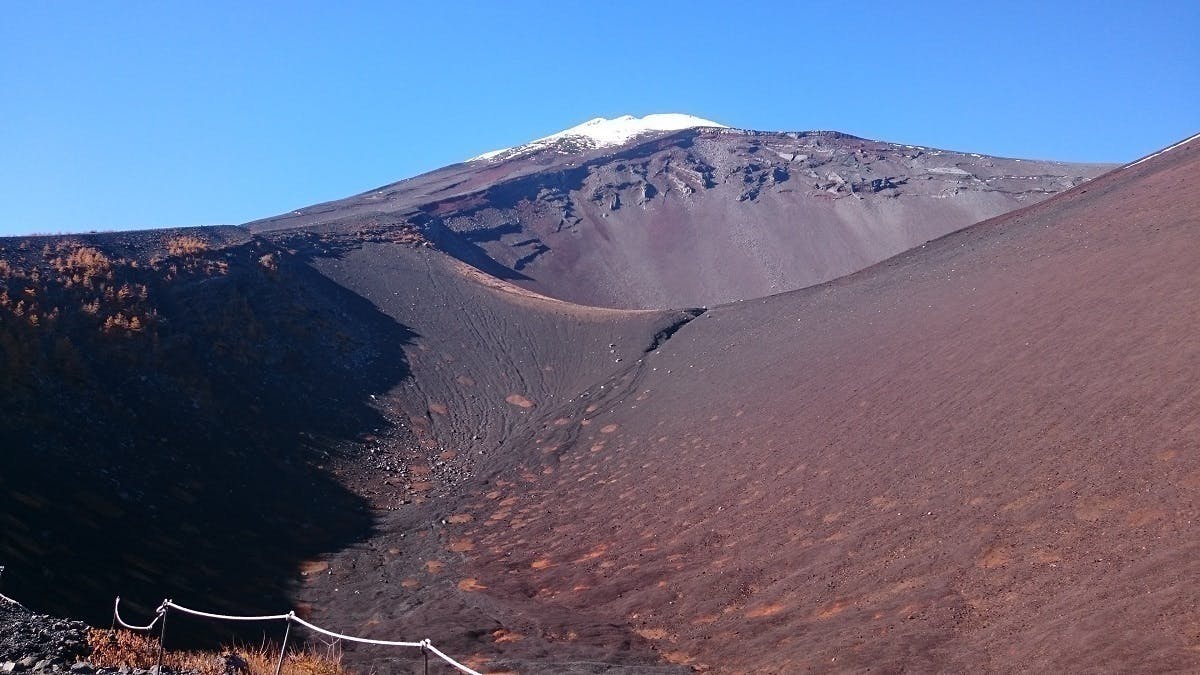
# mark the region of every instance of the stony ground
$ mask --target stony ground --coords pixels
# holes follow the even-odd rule
[[[87,651],[86,637],[88,626],[82,622],[63,619],[34,613],[19,605],[0,600],[0,672],[68,672]]]
[[[0,599],[0,673],[71,673],[75,675],[152,675],[157,669],[119,668],[97,668],[86,660],[90,649],[87,642],[88,625],[84,622],[35,613],[20,605]],[[164,675],[176,672],[163,668]]]

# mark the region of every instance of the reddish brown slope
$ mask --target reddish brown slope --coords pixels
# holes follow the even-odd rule
[[[556,617],[566,608],[608,613],[657,643],[668,658],[725,672],[880,671],[1155,670],[1200,669],[1200,454],[1196,439],[1200,428],[1200,343],[1194,336],[1200,321],[1200,200],[1192,186],[1200,164],[1200,143],[1192,143],[1031,208],[957,233],[841,281],[786,295],[719,308],[686,325],[643,364],[591,391],[590,403],[564,407],[534,433],[523,472],[508,470],[463,507],[475,521],[451,526],[454,537],[473,542],[467,566],[493,600],[531,596]]]
[[[430,248],[378,242],[358,243],[328,247],[330,253],[310,258],[315,271],[409,329],[404,361],[411,374],[391,387],[372,393],[371,400],[396,427],[369,428],[358,443],[343,444],[333,470],[374,506],[375,533],[306,569],[321,569],[318,575],[279,570],[301,582],[293,595],[301,607],[310,606],[317,622],[368,637],[429,636],[443,649],[488,672],[623,673],[679,672],[658,662],[647,641],[607,615],[575,610],[546,610],[523,597],[491,599],[461,569],[462,553],[471,547],[446,528],[455,503],[478,466],[518,462],[500,447],[526,435],[526,428],[597,383],[603,383],[642,358],[657,336],[693,318],[682,311],[632,311],[589,308],[538,296],[485,275]],[[360,672],[415,672],[412,652],[348,645],[346,659]],[[328,240],[284,234],[282,244],[305,252],[304,240],[326,246]]]

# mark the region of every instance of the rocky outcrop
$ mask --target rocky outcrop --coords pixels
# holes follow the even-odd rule
[[[36,673],[71,672],[81,674],[96,672],[88,667],[85,671],[80,660],[88,654],[87,635],[88,627],[85,623],[35,613],[17,604],[0,599],[0,673]]]

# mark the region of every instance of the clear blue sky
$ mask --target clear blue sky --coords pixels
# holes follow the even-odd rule
[[[682,111],[738,127],[773,130],[835,129],[873,138],[1008,156],[1125,162],[1200,131],[1200,2],[781,2],[386,2],[8,2],[0,6],[0,234],[243,222],[392,182],[490,149],[519,143],[600,116]]]

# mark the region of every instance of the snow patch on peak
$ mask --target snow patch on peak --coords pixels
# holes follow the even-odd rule
[[[629,114],[611,119],[598,117],[573,127],[514,148],[505,148],[484,153],[467,160],[474,161],[493,159],[501,160],[558,145],[563,152],[585,150],[622,145],[639,136],[651,133],[701,127],[728,128],[723,124],[690,115],[676,113],[648,114],[640,119]]]
[[[611,119],[600,117],[533,142],[536,143],[570,137],[582,137],[592,140],[598,148],[622,144],[635,137],[646,133],[658,131],[671,131],[699,127],[724,127],[725,125],[686,114],[668,113],[664,114],[652,114],[639,118],[627,115]]]
[[[495,150],[486,152],[472,158],[467,161],[472,161],[488,159],[492,158],[509,151],[513,148],[502,148]]]

